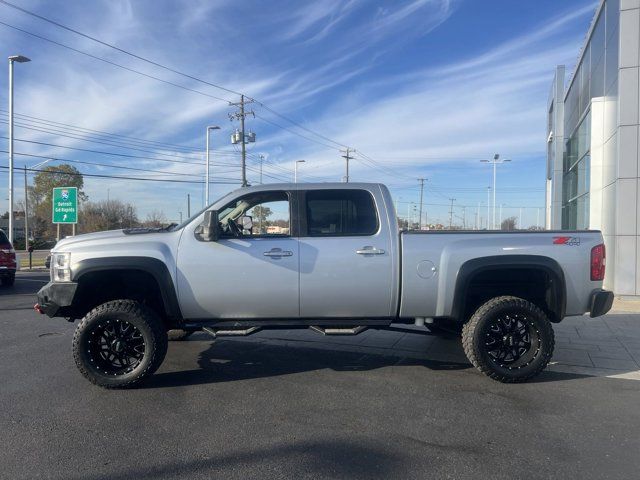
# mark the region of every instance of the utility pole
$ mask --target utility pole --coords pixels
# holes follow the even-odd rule
[[[521,229],[522,229],[522,207],[520,207],[519,210],[519,215],[518,228]]]
[[[191,208],[190,199],[190,195],[188,192],[187,197],[187,218],[191,218]]]
[[[255,113],[252,111],[245,111],[245,103],[254,103],[253,99],[246,100],[244,95],[241,95],[240,103],[229,103],[230,106],[239,106],[239,111],[229,115],[231,120],[240,120],[240,132],[236,132],[232,137],[232,143],[241,143],[242,165],[242,187],[247,187],[246,172],[246,144],[255,142],[255,133],[251,133],[247,136],[245,133],[245,119],[247,115],[252,115],[255,119]]]
[[[478,230],[481,228],[480,221],[480,202],[478,202],[478,204],[476,212],[476,230]]]
[[[499,217],[500,223],[500,229],[502,229],[502,210],[503,204],[500,204],[500,213]]]
[[[418,181],[419,181],[421,186],[420,189],[420,195],[419,214],[419,230],[422,230],[422,224],[423,198],[423,194],[425,178],[419,178]]]
[[[205,206],[209,206],[209,197],[210,183],[209,176],[210,160],[209,162],[210,154],[210,147],[209,143],[210,137],[210,130],[218,130],[221,128],[218,126],[206,126],[206,157],[205,180]]]
[[[490,199],[491,187],[487,187],[487,210],[486,225],[486,229],[489,230],[490,207]]]
[[[466,206],[464,206],[462,207],[463,213],[463,217],[462,215],[463,223],[463,229],[467,230],[466,229]]]
[[[260,175],[259,182],[262,186],[263,182],[263,176],[262,171],[263,173],[263,167],[264,155],[261,154],[259,158],[260,158]]]
[[[455,198],[451,198],[449,199],[451,203],[449,214],[449,229],[453,228],[452,227],[453,213],[453,203],[454,203],[456,199]]]
[[[25,164],[24,169],[24,223],[25,245],[25,250],[28,250],[29,245],[28,226],[28,199],[27,176],[27,167]]]
[[[496,168],[498,164],[512,161],[509,159],[500,159],[500,154],[496,153],[492,160],[481,160],[481,162],[493,164],[493,224],[493,228],[496,229]]]
[[[346,168],[345,183],[349,183],[349,161],[355,157],[350,156],[350,153],[355,153],[355,150],[351,149],[348,147],[344,150],[340,150],[341,153],[344,153],[341,158],[345,158],[346,162]]]

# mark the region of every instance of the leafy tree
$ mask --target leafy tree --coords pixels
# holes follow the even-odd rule
[[[88,199],[87,195],[82,191],[84,183],[82,174],[73,166],[66,164],[59,164],[61,165],[49,166],[41,169],[34,177],[33,186],[29,187],[30,209],[30,213],[34,218],[31,225],[32,232],[36,238],[55,238],[56,232],[56,227],[51,223],[52,207],[52,189],[58,187],[78,187],[78,200],[81,206],[83,201]]]
[[[268,218],[272,215],[272,211],[269,207],[261,206],[263,205],[258,205],[254,207],[250,213],[253,219],[254,224],[262,222],[266,223]]]

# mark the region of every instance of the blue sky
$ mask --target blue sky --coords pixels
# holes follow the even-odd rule
[[[303,130],[258,104],[252,106],[257,118],[249,118],[246,126],[257,134],[257,143],[250,145],[248,181],[258,183],[259,155],[264,155],[264,182],[292,181],[294,160],[303,158],[298,181],[340,181],[345,167],[337,146],[314,133],[357,149],[350,170],[352,181],[381,181],[389,185],[404,217],[419,199],[418,177],[427,177],[424,202],[428,220],[448,223],[449,198],[455,198],[454,221],[460,225],[463,211],[471,225],[479,202],[481,217],[486,217],[486,189],[491,183],[491,170],[479,161],[498,152],[513,162],[498,169],[498,204],[504,204],[503,216],[523,214],[523,226],[533,224],[544,199],[546,101],[556,64],[573,68],[597,4],[589,0],[437,0],[369,1],[362,0],[266,1],[191,0],[187,1],[16,1],[21,7],[180,71],[248,95],[313,132]],[[229,101],[238,101],[237,96],[153,66],[0,4],[0,21],[119,64],[221,99],[187,91],[113,66],[0,25],[0,49],[4,57],[22,53],[33,62],[16,66],[16,112],[23,115],[172,145],[128,142],[123,148],[110,145],[117,137],[87,137],[83,135],[60,136],[66,130],[23,117],[15,137],[58,146],[16,142],[16,152],[102,164],[106,166],[76,165],[83,173],[195,180],[201,178],[205,125],[218,124],[222,130],[212,133],[212,179],[240,179],[239,153],[228,139],[238,124],[228,121]],[[116,198],[136,204],[140,218],[156,208],[164,211],[168,219],[178,220],[180,210],[186,216],[186,195],[191,194],[193,212],[201,207],[203,185],[94,178],[85,178],[86,191],[92,200]],[[7,118],[7,75],[0,75],[0,114]],[[0,172],[0,210],[6,211],[7,175],[4,169]],[[62,146],[144,157],[136,158],[77,151]],[[16,156],[17,167],[40,162],[37,157]],[[214,184],[212,198],[235,187],[230,184]],[[119,166],[159,171],[151,174],[115,168]],[[6,122],[1,122],[2,136],[6,137]]]

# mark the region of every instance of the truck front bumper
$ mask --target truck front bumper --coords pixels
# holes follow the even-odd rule
[[[40,289],[37,295],[38,303],[34,308],[40,313],[46,314],[50,317],[62,317],[69,316],[70,310],[75,294],[77,287],[77,283],[71,282],[50,282]]]
[[[596,317],[601,316],[607,313],[612,307],[614,296],[613,292],[600,289],[593,292],[591,296],[590,303],[590,317]]]

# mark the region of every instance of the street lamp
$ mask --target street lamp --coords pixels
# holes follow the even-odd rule
[[[13,188],[13,171],[14,167],[13,156],[13,149],[14,139],[13,126],[14,122],[13,113],[13,66],[14,62],[23,63],[30,62],[29,58],[19,55],[17,55],[8,57],[9,63],[9,226],[9,242],[13,245],[13,207],[14,195]]]
[[[481,160],[481,162],[489,163],[493,164],[493,205],[492,228],[496,230],[496,168],[497,164],[500,164],[512,161],[509,159],[500,159],[500,155],[496,153],[492,160]]]
[[[301,163],[306,163],[306,161],[304,160],[296,160],[294,166],[294,183],[297,183],[297,176],[298,164]]]
[[[209,155],[210,151],[209,144],[210,130],[218,130],[221,128],[218,126],[207,126],[206,131],[206,158],[205,181],[205,206],[209,206]]]

